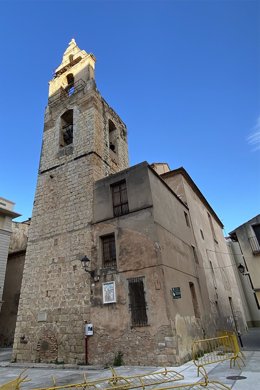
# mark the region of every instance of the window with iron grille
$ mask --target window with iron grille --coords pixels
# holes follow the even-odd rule
[[[116,252],[115,239],[115,235],[113,234],[111,234],[100,238],[102,241],[103,261],[103,267],[105,268],[116,267]]]
[[[115,217],[117,217],[128,213],[129,211],[127,194],[126,181],[124,180],[117,183],[116,183],[111,186],[112,191],[113,207],[113,212]]]
[[[249,237],[249,241],[254,255],[259,255],[260,253],[260,224],[254,224],[256,225],[252,225],[252,227],[254,234],[252,237]]]
[[[129,297],[131,314],[132,326],[144,326],[148,324],[148,322],[146,310],[146,306],[144,286],[144,281],[143,283],[144,278],[140,277],[136,277],[138,278],[133,278],[128,280],[129,292]]]

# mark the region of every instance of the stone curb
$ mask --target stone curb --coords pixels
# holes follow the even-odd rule
[[[105,367],[101,365],[88,365],[66,364],[62,364],[40,363],[34,363],[28,362],[22,363],[18,363],[6,361],[2,361],[1,363],[0,361],[0,367],[4,367],[21,368],[26,369],[24,368],[51,369],[66,369],[81,370],[92,371],[90,370],[96,371],[101,370],[99,371],[104,371],[109,369],[109,367]],[[121,366],[119,367],[115,367],[116,371],[118,369],[146,369],[157,370],[162,369],[165,367],[151,366]]]
[[[0,362],[0,367],[4,367],[21,368],[25,369],[26,368],[50,369],[65,369],[70,370],[68,369],[79,370],[87,370],[85,371],[94,370],[104,370],[104,366],[90,366],[71,364],[58,364],[38,363],[18,363],[4,362]]]

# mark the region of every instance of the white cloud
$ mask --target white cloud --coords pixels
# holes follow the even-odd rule
[[[252,151],[260,150],[260,115],[257,120],[257,122],[253,129],[252,135],[251,133],[247,138],[248,143],[253,147]]]

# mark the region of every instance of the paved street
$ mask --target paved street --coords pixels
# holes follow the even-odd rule
[[[250,328],[249,332],[246,334],[241,336],[243,344],[244,345],[243,350],[259,350],[260,352],[260,328]]]
[[[0,348],[0,362],[7,362],[11,360],[12,348]]]
[[[54,377],[58,386],[60,385],[83,382],[85,376],[88,381],[109,377],[111,375],[110,370],[99,367],[87,366],[64,365],[64,367],[39,363],[32,364],[10,363],[11,353],[11,349],[0,349],[0,385],[9,381],[15,378],[27,367],[26,374],[31,381],[22,385],[22,389],[28,389],[52,386]],[[244,345],[244,353],[246,357],[246,366],[240,369],[237,367],[230,369],[228,360],[222,363],[217,363],[207,366],[210,380],[217,380],[229,386],[234,390],[255,390],[260,388],[260,329],[251,329],[248,335],[243,335],[242,338]],[[196,368],[192,362],[187,362],[180,367],[170,367],[184,376],[183,383],[194,383],[200,379],[196,374]],[[147,373],[151,373],[163,367],[120,367],[115,370],[121,375],[133,375]],[[231,376],[241,376],[246,378],[238,380],[227,379]]]

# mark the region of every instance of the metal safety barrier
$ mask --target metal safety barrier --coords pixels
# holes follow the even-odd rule
[[[27,376],[23,376],[23,375],[26,370],[23,370],[20,375],[16,378],[15,379],[4,384],[0,385],[0,390],[19,390],[20,388],[21,383],[27,382],[31,380],[27,379]]]
[[[84,382],[81,383],[59,386],[58,387],[54,379],[54,386],[46,388],[38,388],[32,390],[51,390],[72,389],[70,390],[81,388],[91,390],[99,390],[138,389],[138,388],[144,390],[148,388],[151,389],[162,384],[182,380],[184,379],[183,375],[173,370],[169,370],[165,368],[163,371],[159,371],[148,374],[139,375],[131,376],[122,376],[118,374],[114,368],[111,368],[111,376],[106,378],[99,379],[94,381],[88,381],[84,374]]]
[[[188,389],[197,390],[202,390],[206,388],[212,390],[232,390],[228,386],[216,381],[209,381],[202,380],[195,383],[175,383],[184,380],[184,376],[176,371],[166,369],[148,374],[129,376],[122,376],[117,373],[115,369],[111,368],[111,375],[110,377],[88,382],[84,374],[84,382],[73,384],[68,384],[57,386],[54,376],[53,378],[53,386],[49,387],[33,389],[34,390],[80,390],[78,389],[87,390],[122,390],[139,389],[146,390],[150,389],[159,390],[190,390]],[[22,378],[21,375],[13,381],[12,381],[0,386],[0,390],[19,390],[21,383],[27,381],[26,377]]]
[[[210,364],[223,362],[230,359],[230,368],[237,363],[238,367],[241,368],[239,362],[240,360],[245,366],[242,353],[241,353],[237,338],[235,334],[228,331],[225,335],[213,338],[198,340],[194,341],[192,347],[192,358],[194,363],[197,367],[197,374],[201,373],[207,382],[208,376],[206,371],[205,366]]]
[[[246,358],[244,354],[240,349],[238,341],[238,339],[235,333],[230,331],[225,330],[223,331],[218,331],[217,334],[218,337],[225,336],[230,336],[232,338],[234,347],[234,351],[240,356],[242,356],[245,360]]]
[[[79,388],[83,390],[129,390],[133,389],[152,390],[150,389],[159,390],[172,390],[176,389],[181,390],[201,390],[206,388],[212,390],[232,390],[227,386],[218,381],[210,381],[204,379],[195,383],[175,383],[184,380],[184,376],[176,371],[166,369],[148,374],[129,376],[122,376],[117,373],[115,369],[111,368],[111,377],[90,382],[87,381],[84,375],[85,382],[81,383],[59,386],[55,384],[53,387],[32,389],[35,390],[78,390]],[[166,384],[166,386],[161,386]]]
[[[228,386],[218,381],[206,381],[208,382],[202,381],[197,381],[199,382],[191,383],[173,384],[173,385],[166,387],[156,387],[156,390],[172,390],[176,389],[181,390],[191,390],[189,389],[196,390],[202,390],[206,388],[206,389],[215,390],[230,390],[232,389]]]

